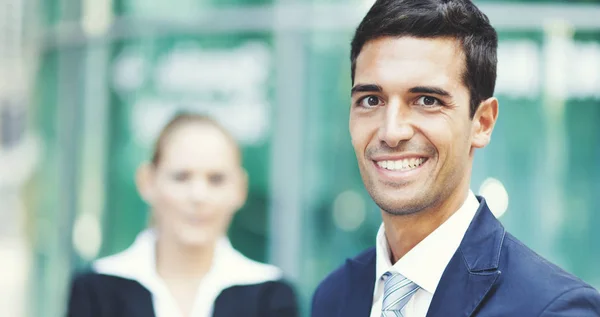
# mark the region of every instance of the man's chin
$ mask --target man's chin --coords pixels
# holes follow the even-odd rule
[[[420,206],[404,204],[400,205],[401,204],[377,204],[383,212],[389,215],[396,216],[406,216],[416,214],[425,209]]]
[[[394,198],[393,195],[398,195],[398,192],[387,194],[385,190],[384,192],[380,192],[375,195],[371,195],[373,199],[380,209],[381,209],[387,214],[400,216],[405,215],[409,215],[417,213],[426,208],[426,204],[423,203],[423,200],[412,196],[414,195],[404,195],[401,197]]]

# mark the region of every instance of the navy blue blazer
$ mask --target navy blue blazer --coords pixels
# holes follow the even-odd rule
[[[114,276],[101,274],[94,272],[90,272],[77,275],[72,282],[66,314],[67,317],[155,317],[151,293],[144,287],[136,281]],[[298,317],[298,308],[293,288],[283,281],[269,281],[263,283],[247,285],[233,286],[222,291],[215,301],[213,317]]]
[[[457,251],[451,259],[442,276],[427,313],[427,317],[446,317],[469,316],[504,317],[562,316],[585,317],[600,317],[600,293],[582,281],[539,256],[507,232],[498,220],[493,215],[482,197],[478,197],[480,206]],[[314,294],[312,304],[312,317],[368,317],[372,306],[375,278],[376,256],[374,247],[351,259],[323,280]]]

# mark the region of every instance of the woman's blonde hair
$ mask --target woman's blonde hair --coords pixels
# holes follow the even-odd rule
[[[179,113],[167,123],[160,133],[154,146],[151,162],[154,166],[158,165],[160,161],[162,150],[169,137],[179,128],[187,125],[194,124],[208,125],[217,129],[229,140],[241,159],[241,150],[237,142],[231,133],[226,129],[216,120],[204,114],[188,113]]]

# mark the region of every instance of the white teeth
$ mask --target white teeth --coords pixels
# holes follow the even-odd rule
[[[393,161],[389,160],[383,161],[377,161],[377,165],[385,169],[397,171],[414,169],[414,168],[418,167],[423,164],[427,160],[424,158],[409,158],[411,159],[406,159]]]

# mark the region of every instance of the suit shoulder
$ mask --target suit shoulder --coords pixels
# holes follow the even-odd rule
[[[271,298],[276,297],[282,299],[295,299],[295,291],[291,284],[284,280],[275,280],[255,284],[237,285],[232,286],[225,289],[221,292],[221,297],[227,297],[231,296],[236,297],[254,297],[258,296],[262,297]]]
[[[273,294],[275,296],[284,298],[295,301],[296,297],[296,291],[292,284],[285,280],[279,280],[273,281],[265,282],[266,288],[269,294]]]
[[[231,316],[243,314],[243,315],[254,316],[251,312],[256,312],[257,316],[274,317],[298,317],[298,304],[294,289],[288,281],[280,280],[268,281],[256,284],[236,285],[223,290],[216,299],[214,305],[214,316]],[[233,301],[238,304],[232,306]]]
[[[138,282],[134,280],[116,276],[108,275],[91,270],[79,271],[73,275],[71,284],[73,289],[80,288],[92,289],[97,292],[118,290],[122,292],[148,293],[149,291]]]
[[[346,268],[346,264],[343,264],[337,268],[326,276],[318,285],[316,291],[315,296],[320,295],[320,293],[328,293],[326,290],[339,287],[344,281],[344,279]]]
[[[106,280],[106,276],[98,273],[92,270],[86,269],[87,270],[77,271],[72,275],[71,279],[71,283],[73,286],[88,287],[92,287],[97,284],[101,284]]]
[[[507,233],[504,248],[506,253],[503,264],[500,268],[503,272],[513,283],[527,285],[526,288],[531,290],[530,294],[543,297],[554,298],[571,290],[583,288],[591,288],[591,286],[572,274],[567,272],[563,269],[544,258],[525,245],[515,237]],[[506,268],[504,271],[502,266]]]
[[[594,288],[587,286],[582,286],[567,291],[561,294],[551,301],[543,310],[540,316],[579,316],[584,317],[600,316],[600,293]]]
[[[99,273],[91,271],[77,272],[73,275],[66,310],[67,317],[118,316],[149,316],[153,306],[152,301],[152,296],[148,290],[136,281],[114,276]],[[140,315],[132,314],[133,311],[140,312]]]
[[[340,285],[345,283],[345,276],[349,260],[345,262],[345,263],[341,265],[332,272],[325,277],[320,283],[317,288],[317,292],[323,289],[328,290],[326,289],[332,288],[339,289]],[[371,260],[375,255],[375,248],[371,247],[353,258],[349,261],[360,262],[367,262]]]
[[[342,290],[346,289],[348,281],[347,280],[347,273],[349,262],[355,262],[366,263],[373,260],[375,253],[375,248],[371,247],[353,258],[347,261],[325,277],[319,284],[313,296],[312,307],[313,315],[326,316],[327,314],[318,313],[324,309],[330,309],[334,307],[340,307],[336,303],[341,300],[340,296],[343,294]]]

